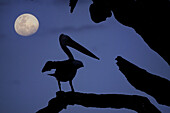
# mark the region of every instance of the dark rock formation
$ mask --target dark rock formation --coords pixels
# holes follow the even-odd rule
[[[94,22],[98,23],[102,21],[105,21],[107,17],[111,17],[111,13],[112,11],[114,15],[117,20],[124,25],[134,28],[135,30],[144,40],[150,47],[152,49],[157,52],[160,56],[162,56],[167,63],[170,64],[170,55],[169,51],[170,47],[169,40],[170,35],[169,31],[170,23],[170,15],[169,17],[170,11],[170,1],[168,0],[92,0],[94,4],[91,4],[90,9],[91,18]]]
[[[170,81],[168,80],[153,74],[149,73],[145,70],[140,68],[133,64],[123,58],[119,56],[115,59],[118,61],[117,64],[119,66],[119,70],[123,73],[131,85],[135,87],[137,89],[143,91],[148,94],[152,96],[156,99],[159,104],[167,105],[170,106]]]
[[[51,99],[49,102],[48,106],[38,111],[37,113],[57,113],[61,111],[62,109],[66,109],[67,105],[75,105],[73,104],[81,105],[85,107],[89,107],[106,108],[115,108],[119,109],[121,108],[125,108],[137,111],[139,113],[160,113],[160,112],[156,107],[151,104],[149,100],[145,97],[134,95],[113,94],[91,94],[75,92],[60,92],[60,91],[56,93],[56,98]]]

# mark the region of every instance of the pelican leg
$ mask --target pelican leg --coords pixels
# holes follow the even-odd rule
[[[59,80],[58,81],[59,89],[61,92],[61,84]]]
[[[69,83],[71,87],[72,91],[73,93],[74,91],[74,89],[72,84],[72,80],[70,80]]]

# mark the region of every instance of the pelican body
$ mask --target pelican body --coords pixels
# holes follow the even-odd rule
[[[72,81],[76,74],[77,70],[78,69],[85,66],[83,64],[81,61],[77,60],[75,60],[72,54],[68,48],[65,46],[69,46],[89,56],[99,60],[99,58],[95,56],[95,55],[85,48],[76,42],[72,40],[69,36],[62,34],[61,34],[59,38],[60,43],[61,47],[65,53],[66,53],[69,58],[68,60],[60,61],[48,61],[45,65],[42,70],[42,72],[50,71],[52,69],[56,69],[55,73],[51,74],[49,74],[47,75],[53,76],[57,79],[60,91],[61,91],[61,83],[59,82],[65,82],[69,81],[69,83],[73,92],[74,92],[74,87],[73,89]]]

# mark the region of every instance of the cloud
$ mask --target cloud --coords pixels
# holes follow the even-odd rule
[[[68,26],[60,28],[56,28],[52,30],[49,31],[53,32],[58,32],[67,31],[72,32],[83,31],[95,29],[99,29],[107,26],[103,25],[84,25],[82,26],[77,27],[69,26]]]
[[[78,27],[72,26],[57,27],[49,28],[51,27],[46,27],[46,29],[41,30],[39,33],[39,35],[43,35],[43,36],[47,35],[64,33],[69,33],[84,32],[88,32],[92,30],[98,30],[99,29],[109,27],[106,25],[101,24],[99,25],[83,25]]]

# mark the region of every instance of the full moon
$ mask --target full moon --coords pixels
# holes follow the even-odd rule
[[[39,27],[39,22],[37,18],[33,15],[31,14],[26,13],[21,15],[15,20],[14,28],[17,33],[22,36],[29,36],[37,32],[37,31]]]

